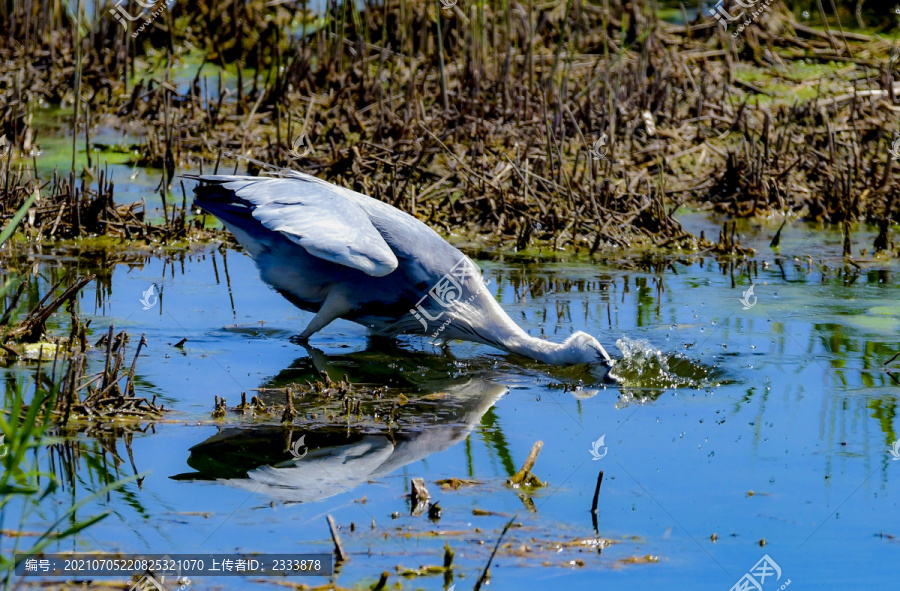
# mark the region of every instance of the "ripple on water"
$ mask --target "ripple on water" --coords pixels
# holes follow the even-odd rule
[[[623,395],[628,395],[638,398],[656,398],[666,390],[680,388],[702,389],[720,386],[724,381],[724,372],[714,367],[699,363],[679,353],[668,353],[655,348],[648,340],[623,337],[615,342],[622,355],[610,369],[609,376],[621,387]]]

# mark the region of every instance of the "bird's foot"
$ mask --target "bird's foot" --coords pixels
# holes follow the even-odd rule
[[[291,336],[289,340],[293,343],[301,346],[305,348],[310,348],[310,339],[312,335],[307,335],[302,334],[298,335]]]

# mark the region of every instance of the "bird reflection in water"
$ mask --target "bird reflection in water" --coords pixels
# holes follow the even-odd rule
[[[388,431],[384,423],[385,434],[350,430],[344,425],[326,426],[309,431],[297,426],[226,427],[215,435],[191,448],[187,464],[197,472],[172,476],[178,480],[212,480],[288,502],[309,502],[327,498],[349,491],[361,484],[387,475],[402,467],[449,448],[465,439],[495,402],[508,392],[507,386],[483,377],[468,377],[457,379],[431,380],[420,386],[421,395],[411,394],[403,414],[421,414],[423,419],[414,430]],[[327,369],[327,359],[317,351],[310,358],[321,371]],[[371,424],[366,424],[367,431],[374,431]]]

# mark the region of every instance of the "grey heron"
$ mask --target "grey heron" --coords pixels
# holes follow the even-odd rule
[[[488,291],[478,268],[469,258],[416,218],[386,203],[297,171],[283,171],[277,176],[187,175],[202,182],[195,190],[195,206],[219,218],[258,265],[262,279],[297,307],[316,314],[299,337],[304,341],[336,319],[343,318],[362,324],[377,334],[392,337],[403,335],[427,335],[442,343],[455,339],[478,342],[549,364],[612,363],[608,354],[596,338],[579,331],[560,344],[529,336],[505,312]]]

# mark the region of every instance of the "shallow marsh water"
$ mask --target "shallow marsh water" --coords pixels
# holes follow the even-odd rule
[[[335,578],[341,586],[372,585],[384,570],[405,589],[472,588],[506,520],[517,518],[491,568],[490,589],[647,589],[654,588],[729,589],[767,553],[783,570],[779,582],[768,580],[763,589],[776,589],[790,579],[795,588],[896,588],[899,537],[900,465],[888,451],[897,436],[898,365],[893,378],[882,365],[898,350],[900,291],[896,265],[862,256],[861,269],[840,262],[841,240],[837,233],[798,224],[786,229],[779,258],[765,246],[774,230],[743,229],[744,242],[760,249],[753,295],[740,302],[751,281],[738,265],[695,256],[621,257],[598,263],[568,261],[536,263],[512,257],[478,261],[506,310],[530,333],[560,340],[576,329],[594,333],[620,361],[609,380],[599,368],[550,368],[469,343],[452,343],[445,352],[415,340],[394,345],[369,340],[362,327],[340,320],[315,337],[309,351],[292,340],[310,318],[261,284],[252,261],[240,251],[208,249],[172,260],[147,255],[140,264],[117,265],[98,289],[93,282],[79,299],[82,315],[93,320],[93,343],[110,323],[132,334],[131,353],[141,332],[150,343],[138,364],[138,393],[156,397],[174,412],[129,440],[135,470],[147,476],[91,506],[82,516],[110,509],[110,517],[54,550],[144,553],[331,552],[326,514],[334,515],[350,558]],[[241,393],[313,379],[322,373],[409,397],[390,433],[382,419],[351,420],[339,429],[322,427],[324,413],[302,412],[286,442],[303,437],[308,455],[293,463],[278,419],[210,418],[215,394],[236,405]],[[79,497],[103,484],[103,469],[114,471],[110,438],[82,435],[52,450],[57,466],[71,466],[72,482],[42,505],[25,530],[39,530],[67,506],[74,487]],[[549,486],[528,492],[504,486],[538,439],[544,446],[533,472]],[[413,514],[406,495],[413,477],[423,477],[443,512],[438,522]],[[395,570],[442,564],[445,542],[455,551],[455,579],[437,576],[400,579]],[[279,588],[259,580],[195,578],[191,588]],[[39,258],[41,266],[90,266],[90,258],[50,252]],[[699,214],[684,216],[687,227],[712,235],[716,226]],[[599,470],[605,471],[595,529],[589,509]],[[133,473],[123,437],[116,439],[120,475]],[[159,302],[146,311],[139,300],[152,282],[159,286]],[[457,490],[443,490],[434,482],[448,477],[478,481]],[[595,461],[591,447],[603,436],[602,457]],[[600,552],[591,541],[599,537],[614,542]],[[322,585],[323,579],[295,578],[291,582]],[[861,231],[857,243],[871,244],[871,234]]]

